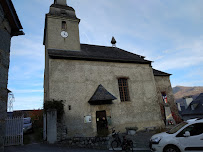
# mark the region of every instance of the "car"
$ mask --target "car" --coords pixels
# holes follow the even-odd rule
[[[153,135],[150,140],[150,147],[151,151],[156,152],[198,152],[203,152],[203,118],[194,118],[196,119],[191,119],[183,122],[177,125],[170,130],[169,131]]]
[[[25,119],[24,117],[23,131],[23,133],[27,133],[32,132],[32,128],[33,130],[32,125],[31,118],[30,117],[26,117]]]

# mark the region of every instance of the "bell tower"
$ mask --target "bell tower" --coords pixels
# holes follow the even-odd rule
[[[79,29],[79,25],[80,19],[76,18],[75,10],[71,7],[67,5],[66,0],[54,0],[54,5],[53,3],[50,7],[49,13],[46,16],[45,24],[44,39],[44,44],[46,49],[66,50],[69,51],[79,51],[80,49]]]
[[[44,101],[48,101],[49,99],[49,81],[50,63],[51,59],[48,52],[53,49],[60,52],[61,51],[80,51],[79,27],[80,18],[79,20],[76,16],[75,11],[72,7],[71,7],[67,5],[66,0],[54,0],[54,5],[53,3],[50,7],[49,13],[46,14],[45,23],[43,44],[45,45],[45,61],[44,82]]]

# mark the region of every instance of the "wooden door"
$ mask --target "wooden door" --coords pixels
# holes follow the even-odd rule
[[[108,134],[108,125],[106,115],[106,111],[98,111],[96,112],[96,116],[97,130],[97,134],[100,136],[107,136]]]

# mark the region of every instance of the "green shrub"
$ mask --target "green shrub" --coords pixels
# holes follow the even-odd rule
[[[57,118],[59,122],[61,120],[64,113],[64,103],[61,99],[61,101],[52,100],[54,101],[45,101],[44,104],[44,109],[46,113],[48,111],[46,110],[56,109],[57,111]]]

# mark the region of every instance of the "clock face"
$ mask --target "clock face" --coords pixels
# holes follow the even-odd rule
[[[67,38],[68,37],[68,33],[66,31],[62,31],[61,34],[62,37]]]

